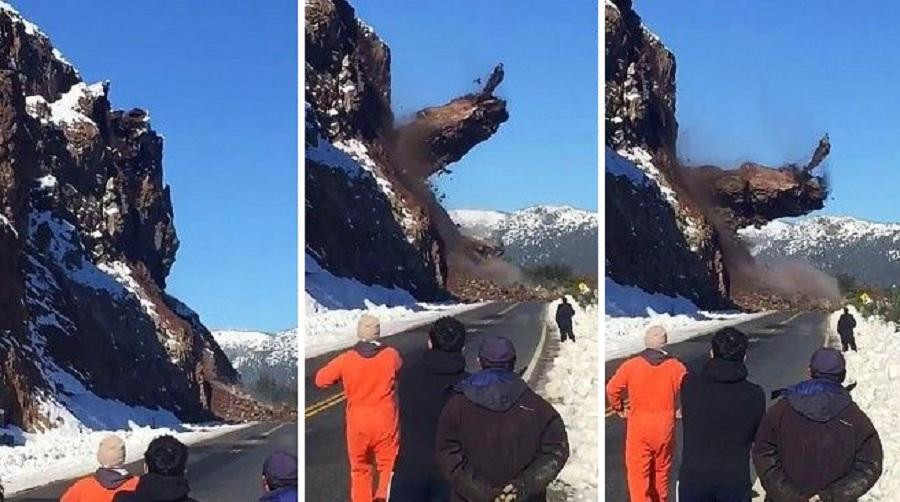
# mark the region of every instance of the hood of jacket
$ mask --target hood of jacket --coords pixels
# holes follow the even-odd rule
[[[118,488],[134,476],[124,469],[113,469],[100,467],[95,473],[94,477],[99,484],[105,489],[110,490],[114,490]]]
[[[803,416],[817,422],[828,422],[840,414],[852,402],[848,391],[839,383],[832,380],[820,378],[813,378],[790,387],[784,391],[784,395],[792,409]]]
[[[427,371],[434,374],[445,375],[461,374],[465,372],[466,363],[465,357],[460,353],[454,353],[436,350],[426,350],[422,357],[422,363]]]
[[[383,344],[377,341],[359,341],[352,349],[364,358],[370,358],[374,357],[386,347]]]
[[[297,502],[298,498],[298,491],[297,487],[283,487],[264,494],[259,500],[259,502]]]
[[[141,476],[137,486],[135,492],[141,495],[143,499],[164,502],[172,502],[188,500],[190,489],[188,482],[183,476],[167,476],[151,473]]]
[[[708,381],[722,383],[733,383],[746,380],[748,375],[748,371],[744,363],[740,361],[731,361],[713,358],[706,362],[701,371],[701,375]]]
[[[663,350],[655,349],[649,349],[649,348],[642,351],[638,354],[638,357],[641,357],[653,366],[657,366],[661,364],[667,360],[673,357]]]
[[[514,372],[506,369],[485,369],[468,377],[454,387],[471,402],[481,407],[494,411],[507,411],[515,405],[528,388],[526,383]]]

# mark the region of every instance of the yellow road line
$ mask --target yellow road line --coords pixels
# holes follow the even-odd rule
[[[345,400],[345,396],[343,392],[332,396],[310,406],[305,409],[305,417],[308,418],[334,406]]]

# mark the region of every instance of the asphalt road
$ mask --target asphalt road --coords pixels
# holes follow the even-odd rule
[[[294,423],[264,423],[253,426],[200,443],[191,446],[187,471],[191,490],[191,496],[201,502],[234,501],[257,501],[262,494],[261,471],[264,460],[271,453],[277,450],[297,451],[298,426]],[[67,480],[16,494],[7,500],[26,502],[41,502],[58,501],[63,492],[74,480]],[[126,465],[128,470],[135,474],[143,473],[143,461]]]
[[[750,380],[762,386],[768,397],[772,390],[786,387],[805,378],[811,352],[824,345],[826,315],[810,312],[804,313],[788,312],[773,314],[736,326],[750,337],[747,364]],[[624,422],[614,415],[605,419],[606,442],[605,446],[606,472],[605,500],[612,502],[624,502],[628,500],[624,463]],[[709,357],[711,333],[667,346],[666,350],[686,364],[690,371],[698,371]],[[670,479],[670,500],[675,500],[675,482],[681,459],[682,432],[679,422],[676,434],[676,447]],[[606,361],[606,379],[610,378],[624,359]]]
[[[317,389],[313,382],[314,374],[341,350],[305,360],[306,411],[305,434],[306,439],[305,500],[309,502],[332,502],[336,500],[349,500],[349,466],[347,458],[345,438],[345,404],[341,396],[341,389],[337,386],[326,389]],[[494,303],[456,316],[467,327],[468,339],[464,352],[470,372],[477,369],[476,353],[481,339],[487,335],[502,335],[510,338],[516,348],[519,364],[527,366],[538,346],[543,330],[541,319],[543,303]],[[397,349],[405,361],[416,361],[427,348],[427,325],[381,339],[384,343]]]

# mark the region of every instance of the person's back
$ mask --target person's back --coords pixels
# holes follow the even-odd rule
[[[883,455],[880,439],[870,420],[852,400],[847,390],[841,385],[844,375],[844,363],[841,354],[833,349],[818,349],[813,357],[810,367],[812,378],[787,389],[782,398],[767,411],[759,428],[753,450],[753,462],[767,495],[767,500],[806,500],[816,495],[825,500],[855,501],[873,486],[881,474]]]
[[[134,490],[138,480],[124,469],[124,464],[126,456],[124,440],[115,435],[110,435],[103,438],[99,444],[97,454],[97,459],[100,466],[92,475],[79,479],[60,498],[60,502],[111,502],[117,492]]]
[[[569,454],[567,437],[562,419],[553,407],[530,389],[524,381],[509,368],[499,368],[483,362],[485,369],[469,377],[456,386],[456,393],[448,401],[441,415],[436,440],[436,458],[441,471],[450,481],[453,492],[452,500],[465,501],[494,500],[506,487],[507,493],[515,493],[518,501],[543,501],[546,497],[546,488],[564,466]]]
[[[315,375],[316,386],[325,387],[341,381],[347,400],[347,413],[351,414],[358,409],[387,409],[389,413],[396,413],[397,405],[396,386],[397,374],[401,365],[401,358],[394,348],[371,342],[360,342],[354,348],[343,353],[331,361]]]
[[[185,473],[188,456],[188,451],[186,446],[172,436],[160,436],[151,441],[144,456],[146,473],[140,477],[133,491],[125,491],[117,493],[113,499],[114,502],[197,502],[189,496],[190,488]]]
[[[844,335],[852,335],[856,326],[856,321],[852,314],[850,314],[848,310],[845,309],[844,313],[840,316],[837,329],[839,334]]]
[[[425,351],[421,359],[406,367],[399,378],[400,427],[400,448],[392,481],[391,500],[399,502],[410,502],[447,500],[449,496],[449,486],[438,471],[434,458],[434,447],[439,417],[455,385],[468,376],[465,370],[466,362],[461,352],[465,341],[465,327],[452,317],[444,317],[435,322],[429,331],[429,350]]]
[[[565,325],[571,325],[575,313],[573,306],[564,299],[565,300],[558,305],[555,317],[557,323]]]
[[[765,411],[766,398],[763,389],[747,380],[747,369],[743,362],[748,344],[746,336],[733,328],[725,328],[714,335],[712,343],[713,356],[704,366],[700,373],[688,373],[685,377],[681,389],[683,441],[681,465],[679,471],[679,500],[683,502],[707,500],[710,493],[723,497],[732,496],[736,500],[750,497],[750,450],[759,424]]]

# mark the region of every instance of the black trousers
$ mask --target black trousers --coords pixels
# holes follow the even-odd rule
[[[679,502],[751,502],[751,489],[744,486],[728,486],[700,484],[680,481],[678,485],[678,498]]]
[[[568,338],[575,342],[575,336],[574,336],[572,324],[558,324],[558,328],[560,332],[561,342],[565,342]]]
[[[843,352],[847,352],[849,348],[849,350],[857,351],[857,347],[855,341],[855,336],[852,334],[841,334],[840,337]]]

